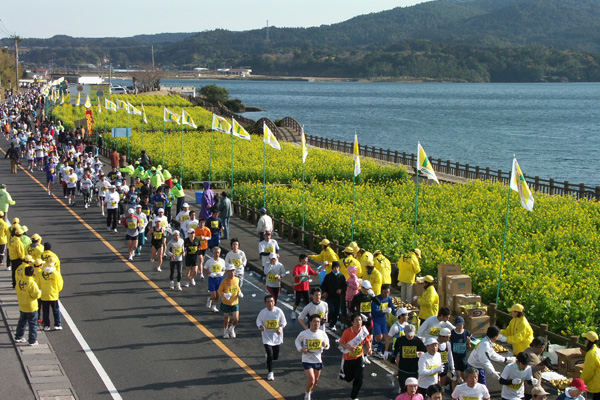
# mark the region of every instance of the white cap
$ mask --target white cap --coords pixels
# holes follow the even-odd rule
[[[418,382],[417,378],[412,377],[408,377],[405,382],[405,386],[412,385],[417,385],[418,387]]]
[[[116,186],[118,187],[123,185],[122,184],[121,182],[116,182]]]
[[[366,280],[363,280],[363,281],[361,285],[362,288],[368,289],[372,289],[372,285],[370,281]]]
[[[404,307],[397,309],[396,314],[397,318],[398,317],[405,314],[409,314],[409,311],[405,308]]]
[[[180,235],[180,232],[178,230],[174,230],[172,233],[172,235]]]
[[[277,259],[277,255],[276,253],[272,253],[269,255],[269,259]]]
[[[135,210],[133,208],[129,208],[131,209],[128,209],[128,214],[134,214]]]
[[[159,208],[157,212],[164,212],[164,209],[163,208]]]
[[[451,333],[450,329],[446,328],[442,328],[439,333],[438,336],[450,337]]]
[[[115,185],[111,185],[110,188],[112,189],[116,189],[116,186]]]
[[[438,341],[434,338],[427,338],[424,344],[426,345],[424,346],[428,346],[434,344],[438,344]]]
[[[237,268],[232,264],[231,263],[226,266],[226,271],[233,270],[234,270]]]
[[[184,207],[189,207],[189,204],[187,203],[185,203],[181,206]]]
[[[142,208],[142,205],[140,204],[138,204],[134,207],[137,209],[138,208]]]
[[[195,233],[195,230],[190,228],[190,229],[187,230],[188,234],[191,233]]]

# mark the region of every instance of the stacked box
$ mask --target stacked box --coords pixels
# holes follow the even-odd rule
[[[445,292],[447,297],[452,295],[463,294],[470,294],[472,291],[472,281],[470,275],[454,275],[446,277],[446,281]]]
[[[445,306],[447,301],[446,290],[446,279],[448,276],[459,275],[462,273],[462,267],[456,264],[438,264],[438,286],[437,290],[440,300],[440,307]]]
[[[485,316],[475,317],[470,317],[465,319],[465,329],[469,330],[473,336],[477,338],[481,338],[485,336],[487,332],[487,330],[490,325],[490,317],[486,315]]]
[[[478,317],[487,315],[487,306],[483,305],[479,306],[472,306],[474,307],[468,306],[462,306],[457,313],[457,315],[463,316],[463,318],[474,317]]]
[[[576,365],[582,363],[585,359],[585,355],[580,348],[567,348],[569,349],[557,350],[556,352],[558,359],[558,367],[557,372],[565,376],[576,371]]]

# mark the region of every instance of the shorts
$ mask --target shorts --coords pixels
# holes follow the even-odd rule
[[[162,240],[152,240],[152,246],[156,249],[158,250],[162,248],[163,243]]]
[[[203,256],[206,254],[206,249],[200,249],[197,254]]]
[[[209,277],[208,280],[208,288],[209,292],[216,292],[218,289],[223,279],[223,277],[221,276],[219,277]]]
[[[385,318],[379,318],[377,319],[373,318],[373,328],[372,332],[374,336],[376,336],[382,334],[387,334],[388,332],[387,322]]]
[[[138,240],[138,235],[130,236],[131,235],[126,235],[126,240]]]
[[[221,312],[226,313],[240,312],[239,311],[239,304],[233,305],[229,305],[222,303],[221,302],[220,308]]]
[[[310,363],[302,362],[303,367],[305,370],[312,369],[318,370],[322,370],[324,366],[323,363]]]
[[[189,255],[186,254],[185,259],[185,266],[188,267],[197,266],[198,264],[198,258],[197,254]]]
[[[309,304],[309,292],[307,291],[295,291],[295,306],[296,306],[300,305],[301,300],[304,300],[304,304],[307,305]]]
[[[43,162],[44,158],[45,157],[36,157],[37,162],[39,163]]]
[[[68,186],[67,188],[67,195],[75,195],[75,187],[69,188]]]
[[[47,175],[47,183],[54,182],[55,180],[55,175]]]

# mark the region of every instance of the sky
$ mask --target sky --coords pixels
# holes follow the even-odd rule
[[[424,0],[379,0],[372,2],[361,0],[305,0],[301,1],[279,0],[228,0],[224,1],[184,0],[170,2],[162,0],[106,0],[102,1],[80,0],[25,0],[6,1],[0,9],[0,37],[6,37],[15,34],[23,38],[47,38],[59,34],[77,37],[126,37],[141,34],[148,34],[172,32],[199,32],[207,30],[224,29],[235,31],[258,29],[265,27],[268,19],[269,26],[286,27],[308,27],[341,22],[356,16],[424,2]]]

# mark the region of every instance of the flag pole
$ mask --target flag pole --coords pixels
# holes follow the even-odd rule
[[[144,127],[143,114],[142,117],[142,133],[141,131],[142,135],[142,150],[145,150],[144,145]]]
[[[231,137],[231,191],[230,193],[231,201],[233,204],[234,198],[234,136],[233,131],[234,129],[233,118],[232,116]]]
[[[504,261],[505,249],[507,233],[507,229],[509,216],[509,210],[511,194],[512,190],[510,186],[510,179],[512,179],[512,172],[509,180],[509,184],[508,191],[509,189],[507,204],[505,220],[504,234],[503,241],[501,256],[501,260],[498,285],[497,289],[496,304],[498,304],[501,284],[502,278],[503,263]]]
[[[264,141],[264,136],[263,138],[263,207],[266,207],[266,144]]]
[[[418,208],[418,204],[419,182],[419,167],[417,164],[415,168],[416,170],[416,187],[415,208],[415,212],[414,233],[414,248],[417,248],[417,230]],[[418,165],[418,160],[417,163]]]
[[[183,119],[183,108],[182,110],[182,114],[181,133],[181,154],[180,159],[181,157],[180,164],[180,182],[183,182],[182,176],[183,174],[183,162],[184,146],[183,148],[184,138]]]
[[[304,154],[300,154],[303,160],[302,165],[302,182],[303,186],[302,195],[302,229],[304,232],[305,224],[305,165]],[[304,132],[302,128],[302,133],[304,136]]]
[[[213,145],[214,130],[212,130],[211,133],[210,156],[209,154],[209,180],[208,178],[209,183],[211,182],[212,164]]]
[[[166,125],[165,127],[166,122],[164,116],[163,119],[163,141],[162,158],[162,164],[164,167],[165,145],[165,133]]]
[[[352,210],[351,231],[351,240],[353,243],[354,239],[354,229],[355,209],[355,192],[356,172],[355,174],[356,166],[356,160],[355,158],[354,163],[353,180],[353,195]],[[356,137],[357,133],[355,130],[355,142],[358,142],[357,141]]]
[[[119,109],[120,108],[116,107],[116,123],[115,128],[118,128],[118,115]],[[115,146],[117,153],[118,151],[118,139],[119,138],[115,137]]]
[[[129,161],[130,155],[130,135],[129,131],[130,127],[130,118],[129,107],[128,105],[127,116],[127,126],[128,130],[127,135],[127,158]]]

